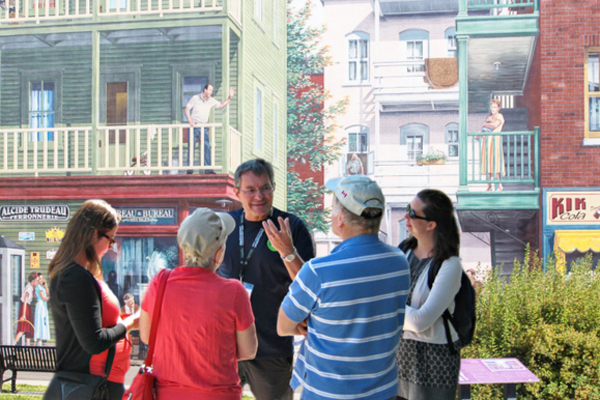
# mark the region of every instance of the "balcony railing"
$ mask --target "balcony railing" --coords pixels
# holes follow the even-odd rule
[[[467,174],[467,184],[515,184],[516,190],[538,189],[540,185],[539,166],[539,128],[535,127],[534,131],[504,132],[467,132],[467,157],[465,161]]]
[[[190,127],[186,124],[164,125],[145,125],[98,127],[96,135],[97,140],[92,140],[92,127],[82,127],[9,129],[0,129],[0,175],[36,176],[72,173],[77,175],[152,174],[180,174],[192,171],[213,170],[218,173],[227,173],[239,165],[241,154],[241,134],[233,128],[223,130],[221,124],[211,123],[197,126],[200,130],[200,141],[189,140]],[[204,147],[204,138],[205,132],[210,136],[211,164],[204,164],[204,153],[209,150]],[[228,161],[217,163],[218,159],[223,159],[224,146],[228,146]],[[190,164],[189,153],[194,154]]]
[[[374,83],[373,87],[376,93],[381,94],[403,92],[420,92],[429,90],[430,86],[426,81],[425,64],[424,60],[418,60],[414,61],[399,61],[377,62],[373,63],[374,69]]]
[[[223,11],[226,4],[228,12],[237,22],[241,24],[241,0],[0,0],[0,23],[11,25],[21,25],[27,23],[38,23],[46,21],[68,21],[76,19],[89,19],[97,21],[102,21],[109,17],[129,17],[154,15],[160,17],[169,14],[180,14],[193,12],[204,13],[213,13]],[[96,17],[93,10],[97,10]]]
[[[469,14],[474,13],[481,14],[481,13],[493,15],[506,15],[527,14],[531,14],[538,11],[538,0],[459,0],[463,3],[461,8],[466,9]]]

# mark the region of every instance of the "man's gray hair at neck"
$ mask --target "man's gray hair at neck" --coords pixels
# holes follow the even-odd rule
[[[333,209],[343,213],[343,218],[344,224],[354,229],[359,230],[364,234],[378,234],[379,232],[381,222],[383,215],[382,210],[378,208],[367,208],[362,212],[367,218],[354,214],[342,205],[342,204],[334,194]]]

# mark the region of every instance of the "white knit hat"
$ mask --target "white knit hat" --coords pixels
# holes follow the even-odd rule
[[[214,256],[219,248],[221,248],[226,241],[228,236],[235,229],[235,220],[227,213],[216,212],[208,208],[198,208],[182,222],[177,235],[178,244],[182,251],[186,260],[193,259],[197,261],[203,261]]]

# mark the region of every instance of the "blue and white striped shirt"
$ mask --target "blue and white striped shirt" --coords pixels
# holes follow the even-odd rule
[[[330,255],[311,260],[302,267],[291,286],[282,304],[285,315],[293,321],[300,322],[308,318],[308,335],[301,348],[294,370],[291,385],[294,389],[303,385],[302,399],[310,400],[315,399],[389,399],[396,395],[398,378],[395,356],[403,325],[405,304],[409,286],[409,268],[404,254],[397,248],[385,244],[378,239],[377,235],[361,235],[346,240],[334,249]]]

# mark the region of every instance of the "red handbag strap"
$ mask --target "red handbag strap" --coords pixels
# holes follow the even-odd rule
[[[159,274],[159,279],[158,289],[153,310],[153,317],[151,321],[150,335],[149,339],[147,355],[144,363],[146,367],[150,367],[152,364],[152,359],[154,351],[154,347],[158,328],[158,323],[160,318],[162,302],[165,289],[171,270],[167,269],[163,269]]]

